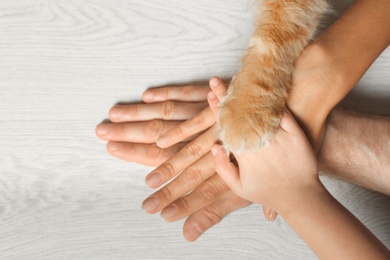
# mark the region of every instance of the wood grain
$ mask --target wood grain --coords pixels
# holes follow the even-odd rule
[[[107,1],[101,0],[1,0],[0,8],[0,259],[311,259],[315,258],[310,250],[281,219],[270,225],[262,219],[260,206],[252,206],[232,214],[220,224],[210,230],[196,243],[186,243],[182,237],[182,222],[170,224],[164,222],[157,216],[148,216],[140,210],[141,201],[152,192],[145,187],[144,177],[150,168],[114,159],[105,152],[104,143],[96,139],[94,132],[95,125],[105,118],[110,107],[117,102],[138,100],[146,87],[206,80],[215,74],[229,79],[237,69],[239,59],[246,45],[252,26],[252,16],[249,10],[249,1],[241,0],[158,1],[120,0]],[[388,198],[350,185],[332,180],[325,180],[332,192],[368,226],[386,245],[390,247],[390,202]],[[390,53],[388,49],[369,71],[354,93],[383,100],[382,106],[373,105],[377,111],[388,114]],[[365,98],[355,99],[349,105],[361,105]]]

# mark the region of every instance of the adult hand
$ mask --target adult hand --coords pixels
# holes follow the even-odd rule
[[[145,92],[143,96],[144,103],[125,105],[117,105],[110,109],[109,113],[109,117],[112,123],[105,123],[99,124],[96,128],[96,134],[100,139],[108,141],[107,146],[107,151],[112,155],[121,159],[149,166],[157,166],[164,162],[183,148],[187,143],[195,138],[195,136],[185,139],[181,142],[166,149],[159,148],[155,143],[161,134],[198,114],[208,106],[206,100],[207,93],[211,90],[208,86],[185,86],[183,87],[169,87],[153,89]]]
[[[378,16],[377,5],[372,5],[371,1],[357,1],[331,27],[306,49],[296,62],[292,85],[287,103],[288,107],[306,134],[316,151],[320,148],[323,138],[326,118],[335,105],[349,92],[362,76],[367,69],[388,44],[388,35],[382,32],[390,32],[385,25],[389,24],[386,18],[386,8],[381,9],[380,19],[371,19]],[[235,196],[229,191],[220,196],[212,203],[189,216],[184,226],[184,232],[187,239],[194,240],[204,231],[220,221],[227,214],[250,203]],[[180,150],[179,146],[173,146],[164,151],[160,149],[155,145],[147,143],[147,147],[131,144],[127,152],[122,150],[114,155],[124,159],[150,165],[157,165],[174,155],[174,147]],[[145,151],[149,150],[157,152],[151,152],[151,159],[144,159],[149,155]],[[340,31],[348,36],[340,40]],[[205,100],[208,90],[202,93],[203,100]],[[159,100],[156,95],[156,101],[168,100],[166,96]],[[134,155],[133,151],[140,151],[141,156]],[[354,48],[350,48],[350,42],[354,42]],[[372,28],[381,28],[384,30],[372,30]],[[115,139],[113,135],[105,140]],[[154,160],[154,155],[158,155],[158,160]],[[159,145],[164,146],[162,139]],[[172,187],[172,189],[180,189],[180,187]],[[368,52],[367,46],[372,46]]]
[[[211,129],[201,136],[202,140],[199,145],[189,146],[151,172],[147,177],[147,181],[152,188],[156,188],[175,176],[179,176],[161,190],[152,195],[144,202],[143,207],[149,213],[155,213],[162,209],[162,217],[168,221],[175,221],[191,214],[184,226],[184,235],[188,238],[187,226],[195,226],[199,230],[204,231],[220,221],[225,215],[251,203],[241,200],[234,200],[212,207],[210,212],[209,204],[221,197],[228,189],[219,178],[213,176],[214,169],[205,166],[210,163],[211,157],[208,153],[211,146],[209,142],[216,139],[214,135],[215,129]],[[338,79],[337,72],[331,69],[328,53],[323,50],[321,46],[312,43],[305,51],[297,61],[293,77],[293,82],[287,104],[291,112],[305,131],[315,150],[319,149],[323,140],[326,118],[330,110],[328,102],[318,102],[328,90],[328,85],[335,83],[331,80],[323,81],[327,77]],[[196,132],[197,127],[192,125],[201,125],[199,119],[195,117],[184,124],[175,126],[156,141],[162,147],[167,147],[187,137]],[[216,86],[210,82],[211,88],[219,99],[221,92],[216,89],[221,88],[222,82]],[[274,211],[269,210],[264,214],[269,218],[275,218],[276,214],[269,214]],[[186,191],[196,187],[193,193],[185,196]],[[170,140],[165,143],[160,139]],[[198,237],[194,235],[190,240]],[[195,212],[201,209],[201,213]],[[203,158],[197,162],[198,158]],[[210,178],[204,181],[206,177]],[[179,199],[171,204],[177,198]]]
[[[176,155],[158,167],[147,176],[146,181],[151,188],[156,188],[176,176],[178,177],[144,201],[143,208],[147,213],[153,214],[162,210],[161,216],[168,221],[175,221],[183,218],[191,214],[208,205],[228,191],[229,189],[225,184],[215,173],[213,161],[210,151],[211,146],[217,141],[216,131],[215,118],[210,109],[207,109],[194,118],[169,130],[159,139],[164,139],[169,136],[170,145],[204,130],[205,128],[210,127],[207,131],[185,147]],[[210,82],[211,87],[218,98],[222,98],[227,89],[221,80],[217,78],[213,78]],[[222,211],[214,207],[214,212],[207,216],[212,223],[219,222],[222,217],[215,217],[215,211]],[[264,213],[267,219],[272,220],[277,217],[273,212],[265,208]],[[249,202],[243,201],[238,206],[249,205]],[[191,191],[190,195],[182,196]],[[211,212],[206,207],[205,212]],[[157,141],[160,147],[162,145]],[[235,201],[239,201],[238,197]],[[191,218],[187,221],[191,222]]]
[[[116,140],[108,143],[107,148],[110,153],[120,158],[148,165],[154,165],[159,164],[170,158],[148,176],[147,181],[153,189],[183,171],[176,179],[161,190],[149,197],[143,204],[146,211],[150,213],[155,213],[162,209],[162,217],[169,221],[174,221],[189,216],[184,225],[184,235],[186,239],[191,241],[195,240],[206,230],[219,222],[230,213],[251,203],[238,197],[231,191],[215,172],[210,152],[210,148],[216,139],[215,134],[215,127],[210,129],[198,138],[197,145],[182,142],[171,145],[180,140],[188,141],[194,138],[193,133],[198,133],[216,121],[210,110],[203,110],[206,106],[205,100],[210,88],[204,87],[200,89],[189,87],[190,91],[183,91],[179,88],[172,89],[168,88],[147,90],[142,99],[150,104],[142,104],[118,107],[131,116],[117,117],[117,106],[110,110],[110,119],[117,124],[103,124],[104,128],[108,126],[109,130],[103,138],[107,140]],[[318,79],[323,77],[324,69],[308,73],[313,67],[326,68],[321,62],[308,66],[306,62],[297,61],[297,71],[294,75],[293,84],[288,103],[290,109],[306,129],[309,134],[313,134],[315,140],[321,143],[321,130],[325,121],[326,113],[320,113],[321,106],[310,102],[317,97],[313,92],[321,93],[322,86],[318,86],[313,91],[311,87]],[[213,91],[221,97],[226,90],[222,81],[216,78],[210,84]],[[319,52],[315,49],[303,57],[324,61],[322,56],[323,52]],[[160,132],[148,135],[147,126],[152,126],[156,122],[163,125]],[[165,143],[158,139],[162,133],[162,137],[171,135],[171,142]],[[189,121],[176,121],[192,116],[195,111],[203,111]],[[277,216],[269,210],[264,212],[266,217],[271,220]],[[180,107],[185,99],[190,107]],[[120,133],[131,133],[131,137],[125,137]],[[201,92],[195,95],[188,94],[192,91]],[[96,132],[102,131],[99,125]],[[157,141],[161,147],[152,143]],[[118,149],[114,152],[111,145]],[[168,119],[170,125],[165,121],[161,119]],[[157,173],[157,177],[153,177],[152,173]],[[189,195],[183,196],[193,189]],[[172,204],[168,207],[175,199],[179,199]],[[179,116],[175,113],[185,113]],[[180,152],[171,158],[178,150]],[[146,122],[151,119],[154,123]],[[175,109],[166,109],[173,106]],[[172,104],[167,107],[167,102]],[[175,90],[175,94],[169,93]],[[168,146],[173,145],[167,148],[160,148]]]
[[[151,142],[157,141],[163,147],[176,142],[191,137],[191,133],[199,133],[200,129],[205,129],[215,120],[211,110],[202,110],[204,111],[187,122],[181,124],[175,121],[175,125],[171,125],[149,140],[146,144],[138,144],[122,142],[114,142],[121,147],[130,147],[130,149],[111,153],[116,156],[125,159],[152,166],[154,161],[161,163],[166,157],[170,160],[162,164],[148,176],[147,181],[151,187],[155,188],[183,171],[176,179],[161,190],[150,196],[142,205],[148,213],[155,213],[162,209],[162,217],[168,221],[174,221],[189,216],[184,225],[184,236],[191,241],[195,240],[206,230],[217,223],[231,212],[251,204],[248,201],[238,198],[214,172],[212,158],[209,152],[212,144],[216,140],[214,127],[210,129],[198,138],[197,145],[180,142],[167,148],[161,148]],[[287,104],[294,115],[314,143],[321,144],[324,123],[327,115],[324,111],[327,103],[315,102],[327,88],[328,81],[322,84],[322,79],[327,72],[331,75],[325,54],[317,45],[308,49],[298,60],[294,74],[293,83]],[[165,102],[178,102],[180,94],[168,95],[169,89],[153,89],[146,91],[142,98],[151,104],[137,105],[128,110],[133,115],[143,115],[119,120],[114,117],[116,106],[110,112],[110,118],[115,122],[153,120],[170,119],[165,115],[173,113],[161,113]],[[211,88],[218,96],[222,96],[226,88],[221,80],[215,78],[210,84]],[[128,138],[127,141],[135,142],[146,139],[139,135],[145,135],[145,122],[141,122],[140,133],[136,138]],[[198,96],[194,105],[198,106],[201,96],[205,99],[210,88],[203,87],[202,94]],[[163,136],[171,135],[171,143],[164,143],[157,139],[161,132]],[[277,216],[269,210],[264,212],[266,217],[271,220]],[[149,110],[147,106],[157,106],[158,109]],[[138,123],[132,123],[128,127],[139,126]],[[183,196],[191,189],[195,189],[189,195]],[[177,101],[169,100],[164,102],[164,98],[172,98]],[[118,134],[116,140],[124,141]],[[113,133],[107,140],[115,138]],[[172,109],[177,113],[187,113]],[[151,93],[154,99],[147,98]],[[171,158],[176,151],[181,151]],[[107,147],[110,153],[110,142]],[[143,109],[150,113],[142,113]],[[136,114],[133,110],[140,111]],[[156,178],[152,173],[157,173]],[[171,206],[168,206],[178,198]],[[313,84],[317,85],[313,89]],[[203,108],[207,105],[203,103]]]
[[[114,123],[103,123],[97,126],[96,131],[97,136],[103,140],[107,140],[107,151],[114,156],[125,160],[151,166],[159,165],[178,152],[190,142],[199,135],[200,129],[205,129],[215,123],[215,119],[210,109],[207,109],[207,94],[211,89],[206,86],[199,87],[188,86],[184,87],[167,87],[147,90],[142,96],[145,103],[115,106],[109,111],[109,118]],[[169,218],[168,210],[163,211],[167,221],[173,221],[189,216],[184,225],[184,235],[187,240],[192,241],[196,240],[205,230],[221,221],[228,214],[251,203],[240,198],[233,193],[213,170],[213,160],[209,150],[215,139],[215,126],[197,140],[197,145],[202,146],[205,140],[208,145],[207,155],[200,158],[193,148],[186,148],[182,153],[191,151],[193,155],[191,160],[176,160],[178,168],[187,169],[175,180],[176,186],[167,186],[177,190],[172,191],[172,197],[169,196],[170,191],[166,188],[158,194],[168,194],[163,203],[170,204],[176,196],[180,197],[188,191],[194,189],[190,194],[177,201],[181,210],[174,218]],[[181,137],[182,141],[167,148],[160,148],[155,143],[161,134],[171,129],[175,132],[178,128],[183,129]],[[227,89],[220,79],[216,78],[211,83],[213,90],[222,96]],[[269,220],[275,218],[271,213],[265,210],[264,213]],[[189,136],[186,125],[196,134]],[[183,121],[190,118],[194,118],[189,121]],[[208,177],[207,181],[202,183]]]

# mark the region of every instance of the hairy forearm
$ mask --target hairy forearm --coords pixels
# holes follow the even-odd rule
[[[390,117],[369,115],[362,114],[339,109],[335,109],[331,113],[329,117],[325,138],[318,157],[319,170],[325,173],[355,184],[390,195],[390,162],[389,158],[390,150]]]
[[[321,183],[318,183],[318,187],[307,194],[302,194],[297,201],[295,209],[288,211],[281,211],[280,214],[298,234],[321,259],[388,259],[390,253],[386,248],[369,230],[335,199],[329,193]]]

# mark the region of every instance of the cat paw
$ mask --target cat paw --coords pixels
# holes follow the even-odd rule
[[[241,87],[235,79],[230,86],[228,93],[223,99],[220,106],[220,110],[218,122],[220,130],[219,137],[222,142],[224,147],[227,152],[232,152],[236,154],[246,151],[258,150],[268,145],[269,141],[273,137],[279,126],[286,100],[285,95],[277,95],[268,92],[255,83],[247,83]]]

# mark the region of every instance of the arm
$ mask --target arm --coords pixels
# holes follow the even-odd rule
[[[357,1],[341,18],[313,43],[309,46],[297,61],[293,79],[293,83],[287,104],[289,108],[305,131],[316,152],[320,148],[325,131],[325,122],[328,115],[333,108],[353,87],[376,58],[389,45],[390,35],[390,19],[387,14],[390,9],[390,1],[381,1],[374,4],[370,1]],[[174,127],[160,137],[157,142],[160,147],[165,148],[204,129],[193,127],[199,119],[199,117],[184,124]],[[165,175],[163,182],[167,181],[180,172],[171,167],[169,162],[154,170]],[[188,163],[186,167],[205,154],[202,151],[199,155],[187,153]],[[370,46],[370,50],[366,52],[366,46]],[[365,55],[357,55],[362,52]],[[380,28],[374,30],[371,28]]]
[[[288,101],[288,106],[317,152],[321,144],[324,132],[324,123],[331,110],[350,92],[379,55],[387,48],[390,43],[390,1],[386,0],[373,1],[367,0],[356,0],[344,14],[312,43],[305,50],[296,63],[296,69],[293,75],[293,84]]]
[[[367,115],[339,109],[335,109],[331,113],[328,120],[328,124],[324,141],[318,156],[319,170],[325,174],[331,175],[351,183],[386,194],[390,196],[390,161],[388,157],[390,153],[390,117],[386,116]]]
[[[388,2],[381,0],[377,1],[358,1],[334,24],[304,51],[296,63],[296,69],[293,75],[293,85],[289,96],[288,105],[290,110],[294,115],[314,146],[318,149],[321,145],[325,131],[325,121],[328,113],[338,101],[344,97],[346,93],[355,86],[353,82],[357,82],[376,57],[388,44],[388,39],[381,37],[389,34],[387,18]],[[209,179],[202,183],[202,187],[188,176],[181,179],[192,183],[196,188],[190,197],[185,196],[178,201],[178,216],[167,220],[174,221],[189,216],[184,226],[185,234],[189,240],[195,240],[206,230],[220,221],[225,216],[231,212],[250,204],[250,202],[239,198],[226,187],[222,189],[221,180],[217,178]],[[145,131],[140,131],[137,137],[130,140],[121,139],[116,133],[120,132],[121,124],[115,124],[109,127],[113,134],[103,139],[121,141],[117,150],[111,154],[120,158],[149,165],[157,165],[174,155],[182,146],[171,146],[171,148],[161,149],[154,144],[157,139],[151,137],[147,145],[133,143],[145,135]],[[376,51],[369,52],[367,58],[363,58],[358,55],[348,55],[350,59],[349,65],[364,62],[362,69],[355,73],[354,69],[334,69],[336,58],[351,51],[351,44],[362,43],[367,40],[371,40],[375,43],[369,48]],[[186,100],[192,90],[177,88],[170,88],[165,91],[150,90],[154,96],[150,99],[146,100],[150,106],[157,102],[168,100]],[[175,185],[173,181],[168,191],[163,189],[159,194],[176,194],[175,198],[157,195],[163,205],[170,205],[176,197],[185,194],[181,188],[180,184]],[[321,154],[329,152],[328,156],[321,156],[320,160],[324,160],[324,164],[332,165],[334,159],[340,160],[340,157],[331,156],[337,148],[331,148],[332,136],[325,138],[325,144],[329,143],[321,150]],[[183,131],[179,137],[175,138],[181,129],[174,127],[172,132],[167,132],[163,135],[170,133],[173,141],[160,146],[164,147],[184,139],[189,135],[188,131]],[[343,178],[347,180],[352,176],[353,172],[347,172],[343,165],[338,163],[333,165],[332,173],[336,175],[340,172],[344,174]],[[349,32],[352,26],[355,37],[354,42],[340,40],[339,32]],[[364,28],[375,26],[380,33],[368,29],[360,31],[355,22],[359,19],[365,19]],[[161,118],[160,110],[146,110],[151,114],[146,117]],[[382,6],[375,17],[383,17],[380,19],[372,19],[374,5]],[[365,44],[358,44],[355,53],[367,52]],[[359,153],[358,147],[353,147],[347,152],[353,157],[355,153]],[[211,191],[209,196],[199,199],[203,193],[203,189]],[[187,165],[179,166],[189,170],[200,165]],[[375,178],[371,173],[376,169],[368,169],[367,178]],[[191,122],[195,125],[205,119],[199,117]],[[200,158],[195,155],[190,155],[195,163]],[[138,122],[149,119],[137,117]],[[360,143],[361,139],[354,139],[354,143]],[[348,84],[343,84],[348,77],[350,81]],[[200,95],[205,99],[207,91]],[[210,111],[206,117],[213,117]],[[215,190],[209,187],[220,187]],[[189,130],[192,124],[187,124]],[[198,232],[188,232],[194,229]],[[206,145],[198,142],[199,146]],[[122,122],[128,120],[123,118]],[[177,94],[168,94],[172,92]]]
[[[390,253],[386,247],[354,216],[335,199],[331,195],[319,182],[318,187],[310,192],[300,195],[299,203],[295,206],[295,210],[279,213],[286,221],[321,259],[388,259]]]
[[[390,165],[386,165],[387,160],[377,160],[381,156],[385,156],[386,152],[382,153],[380,148],[386,149],[387,142],[383,142],[380,136],[385,140],[389,138],[390,118],[386,117],[368,117],[364,115],[335,110],[331,114],[322,148],[319,154],[319,168],[333,175],[374,190],[378,190],[378,187],[383,187],[378,191],[389,190],[390,177],[387,173]],[[189,216],[184,225],[184,236],[191,241],[196,240],[204,231],[218,223],[231,212],[250,204],[250,202],[235,195],[217,175],[198,186],[191,194],[190,194],[175,202],[179,207],[179,211],[176,217],[165,219],[172,221]],[[152,144],[134,144],[138,140],[144,140],[150,143],[156,141],[145,134],[145,128],[139,128],[138,123],[125,122],[127,131],[131,131],[132,140],[124,139],[121,133],[123,126],[119,123],[109,125],[111,132],[111,137],[125,141],[119,143],[125,145],[119,147],[119,151],[112,155],[131,161],[141,162],[145,160],[147,164],[153,165],[159,158],[165,160],[162,156],[171,157],[175,152],[168,149],[161,149]],[[174,95],[169,92],[175,92],[176,99],[184,98],[188,93],[185,86],[181,88],[168,88],[163,97],[159,89],[152,90],[161,100]],[[195,164],[190,166],[185,170],[196,171],[203,169],[204,165],[210,165],[209,161],[200,160]],[[161,109],[148,109],[147,118],[161,118]],[[181,184],[185,183],[187,186],[179,185],[179,187],[187,187],[195,182],[192,179],[186,180],[182,173],[178,178],[183,178]],[[362,149],[371,154],[380,156],[365,157],[365,160],[359,160],[360,156],[364,156]],[[158,148],[160,156],[156,156],[147,152]],[[360,172],[353,171],[353,165],[360,163]],[[126,106],[126,110],[134,109],[133,105]],[[377,171],[381,173],[382,178],[376,178]],[[357,158],[357,160],[346,161],[345,158]],[[134,121],[142,121],[143,118],[134,118]],[[177,194],[184,194],[184,190],[179,190]],[[167,186],[174,192],[177,188]],[[211,89],[207,88],[204,98]],[[127,146],[132,147],[130,151],[125,149]],[[354,146],[346,145],[354,142]],[[154,147],[148,150],[144,147]],[[373,136],[369,133],[378,133]],[[197,87],[192,91],[198,91]],[[333,145],[337,142],[341,145]],[[182,208],[182,204],[188,206]],[[159,103],[161,108],[163,103]],[[206,198],[203,194],[208,194]],[[164,192],[160,189],[159,193]],[[146,121],[147,125],[151,123]],[[223,89],[222,85],[218,86]],[[365,165],[361,165],[364,161]]]
[[[220,145],[214,145],[212,149],[215,160],[216,169],[218,173],[236,194],[246,199],[275,209],[321,259],[387,259],[390,255],[388,249],[357,219],[351,213],[335,200],[321,183],[318,177],[314,153],[304,135],[291,115],[287,113],[283,116],[280,128],[268,147],[256,152],[247,152],[236,156],[240,170],[232,163]]]

